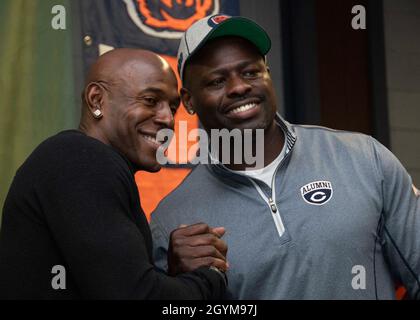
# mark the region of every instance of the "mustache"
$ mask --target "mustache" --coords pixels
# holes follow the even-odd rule
[[[229,106],[235,104],[240,103],[243,101],[250,100],[250,99],[254,100],[254,99],[258,100],[259,103],[264,102],[266,99],[265,95],[261,94],[254,94],[250,95],[249,94],[242,96],[232,99],[230,99],[229,103],[222,106],[222,109],[224,109]]]

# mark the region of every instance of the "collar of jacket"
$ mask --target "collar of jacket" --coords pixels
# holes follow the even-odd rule
[[[241,183],[251,184],[249,178],[239,173],[232,172],[232,171],[227,169],[224,165],[216,160],[212,159],[209,151],[209,165],[206,165],[209,171],[223,178],[226,178],[233,182],[234,181]],[[281,117],[279,113],[276,113],[275,120],[277,125],[281,128],[285,135],[285,147],[286,149],[284,157],[287,157],[292,151],[297,139],[297,137],[291,125]]]

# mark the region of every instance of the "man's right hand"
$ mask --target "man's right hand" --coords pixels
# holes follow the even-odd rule
[[[213,266],[222,271],[226,271],[229,267],[226,259],[227,249],[227,245],[221,238],[225,233],[225,227],[210,228],[207,224],[200,223],[189,226],[183,225],[171,232],[168,253],[168,273],[173,276],[180,273],[192,271],[202,266]]]

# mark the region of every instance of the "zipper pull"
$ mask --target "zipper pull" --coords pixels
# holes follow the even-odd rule
[[[269,198],[269,204],[271,209],[273,213],[276,213],[277,211],[277,207],[275,203],[272,198]]]

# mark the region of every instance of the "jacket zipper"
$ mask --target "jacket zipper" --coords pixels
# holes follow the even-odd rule
[[[279,211],[276,203],[275,180],[278,169],[282,167],[287,157],[289,156],[290,152],[285,155],[285,156],[277,167],[275,171],[272,179],[271,192],[271,197],[269,198],[267,197],[260,187],[252,178],[248,178],[252,183],[257,190],[261,197],[268,205],[278,233],[280,238],[285,232],[285,228]]]
[[[290,146],[290,149],[286,151],[286,154],[277,167],[275,171],[272,179],[271,192],[271,196],[269,199],[264,193],[256,182],[251,178],[247,176],[246,177],[254,186],[260,195],[262,199],[266,202],[270,209],[270,212],[273,218],[279,237],[283,235],[285,231],[285,228],[279,211],[276,203],[275,180],[278,169],[283,166],[285,161],[289,156],[292,150]],[[286,132],[288,131],[287,127],[286,129],[282,129],[285,135],[285,145],[288,140],[288,135]],[[293,148],[294,141],[292,145]]]

